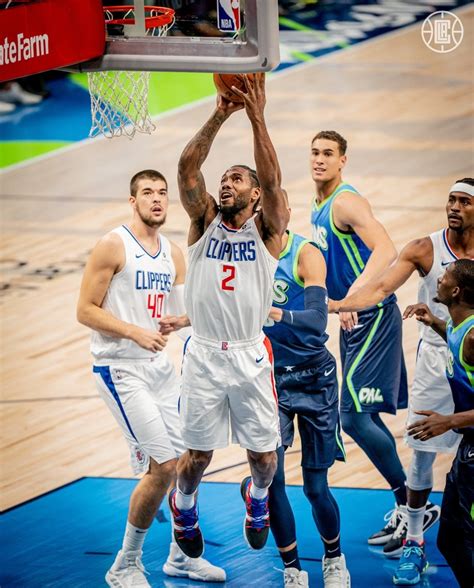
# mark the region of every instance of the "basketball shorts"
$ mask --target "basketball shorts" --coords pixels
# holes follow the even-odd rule
[[[406,408],[408,397],[407,376],[402,347],[402,319],[398,305],[394,302],[358,313],[358,325],[350,332],[340,330],[340,351],[343,375],[340,410],[345,413],[350,411],[376,413],[385,412],[395,415],[397,408]]]
[[[421,410],[431,410],[446,415],[454,413],[454,404],[451,389],[445,374],[447,355],[447,347],[442,345],[436,346],[424,341],[420,341],[416,362],[414,379],[409,398],[407,425],[425,417],[414,413]],[[439,436],[423,441],[417,440],[412,436],[405,435],[406,443],[411,447],[422,451],[455,453],[457,449],[461,436],[451,430]]]
[[[179,457],[185,450],[181,436],[178,410],[179,392],[179,379],[176,375],[173,365],[165,354],[161,354],[151,360],[114,361],[109,365],[94,365],[93,371],[98,391],[120,426],[130,448],[132,469],[136,475],[148,471],[150,457],[160,464]]]
[[[464,434],[459,446],[450,471],[447,475],[441,510],[441,520],[443,524],[454,529],[454,532],[463,536],[465,542],[474,547],[474,435],[469,439]]]
[[[315,365],[296,366],[290,373],[283,368],[277,369],[275,374],[279,405],[279,409],[282,444],[286,447],[292,446],[295,432],[294,421],[296,416],[301,440],[301,465],[306,468],[317,469],[330,467],[336,459],[345,461],[345,453],[340,431],[338,396],[338,387],[335,358],[328,353],[327,359],[322,363]]]
[[[280,438],[276,392],[274,383],[272,350],[268,340],[263,334],[257,338],[249,341],[227,342],[212,341],[193,335],[186,346],[182,366],[182,384],[180,404],[181,429],[185,446],[190,449],[209,451],[228,446],[230,430],[232,434],[232,442],[240,444],[243,448],[257,452],[265,452],[275,450],[280,444]]]

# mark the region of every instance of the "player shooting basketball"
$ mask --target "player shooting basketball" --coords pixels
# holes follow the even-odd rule
[[[178,181],[182,203],[191,220],[188,240],[189,250],[189,272],[185,288],[185,306],[195,333],[187,346],[183,362],[183,380],[181,402],[181,425],[187,451],[179,462],[177,488],[170,493],[170,505],[174,521],[174,533],[179,546],[189,557],[200,557],[204,547],[196,506],[196,491],[215,449],[228,446],[230,422],[233,440],[246,449],[252,476],[242,484],[242,495],[246,504],[245,537],[251,548],[260,550],[265,544],[269,532],[268,489],[276,469],[276,449],[280,442],[277,404],[274,386],[271,348],[261,329],[271,309],[273,280],[289,215],[281,180],[280,166],[264,120],[265,94],[265,74],[256,74],[253,83],[244,75],[245,92],[232,87],[242,103],[231,102],[219,94],[216,108],[209,119],[184,149],[179,162]],[[220,128],[230,115],[244,107],[253,129],[256,172],[244,165],[236,165],[225,171],[220,181],[219,204],[207,191],[201,168]]]

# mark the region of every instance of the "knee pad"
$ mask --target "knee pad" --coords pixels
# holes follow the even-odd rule
[[[412,459],[407,474],[407,485],[409,489],[416,491],[426,490],[432,488],[433,484],[433,464],[436,457],[436,452],[428,452],[414,449]]]

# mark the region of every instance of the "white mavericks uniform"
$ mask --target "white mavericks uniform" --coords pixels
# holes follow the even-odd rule
[[[183,440],[187,448],[205,451],[226,447],[229,442],[229,422],[232,430],[232,441],[240,444],[243,448],[258,452],[275,450],[280,442],[277,399],[274,383],[271,345],[261,330],[271,308],[273,280],[278,262],[268,251],[259,234],[253,216],[238,230],[226,227],[219,212],[201,238],[189,248],[189,268],[185,288],[185,306],[193,328],[193,334],[186,347],[183,362],[180,410]]]
[[[409,398],[408,417],[408,424],[424,418],[414,412],[421,410],[431,410],[445,415],[454,413],[454,404],[451,390],[445,374],[447,357],[447,346],[444,340],[429,327],[419,323],[420,338],[417,355],[414,380]],[[438,278],[443,275],[448,265],[458,258],[450,248],[447,238],[447,230],[443,229],[430,235],[433,247],[433,263],[429,273],[421,278],[418,301],[427,304],[434,315],[443,320],[447,320],[449,316],[446,305],[432,301],[436,295]],[[411,447],[422,451],[455,453],[460,440],[460,435],[451,430],[439,436],[423,441],[417,440],[410,436],[405,437],[407,444]]]
[[[185,451],[180,434],[178,407],[179,397],[179,381],[170,360],[164,352],[155,353],[144,349],[131,340],[111,337],[93,330],[90,347],[94,358],[93,370],[98,390],[119,424],[130,447],[132,465],[135,475],[148,470],[150,456],[159,464],[175,458]],[[125,225],[113,230],[122,239],[125,251],[125,264],[122,270],[113,276],[102,306],[116,318],[149,330],[157,330],[159,319],[163,314],[176,274],[169,240],[161,234],[159,238],[159,250],[155,256],[149,255]]]

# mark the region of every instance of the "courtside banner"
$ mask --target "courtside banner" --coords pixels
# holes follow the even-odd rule
[[[9,7],[0,9],[0,81],[10,80],[52,69],[64,67],[97,57],[103,54],[105,46],[105,26],[101,0],[32,0],[19,3],[14,0]]]

